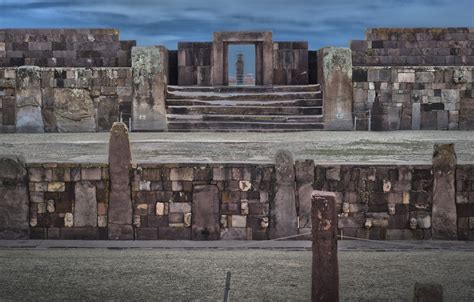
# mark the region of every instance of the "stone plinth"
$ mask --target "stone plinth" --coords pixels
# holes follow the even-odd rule
[[[165,101],[166,97],[168,64],[168,50],[162,46],[154,46],[152,47],[132,47],[132,54],[133,81],[132,124],[132,131],[167,131]]]
[[[353,130],[352,105],[353,96],[352,87],[352,67],[351,50],[347,48],[326,47],[328,48],[323,48],[318,51],[318,79],[320,82],[323,93],[323,109],[325,130]]]

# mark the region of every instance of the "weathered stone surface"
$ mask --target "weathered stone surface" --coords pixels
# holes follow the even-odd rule
[[[97,112],[97,117],[98,131],[108,131],[112,128],[113,123],[119,121],[119,103],[116,97],[103,97],[99,100]]]
[[[108,226],[108,239],[111,240],[133,240],[134,238],[134,233],[133,226],[131,225],[121,225],[109,223]]]
[[[158,131],[167,129],[165,101],[166,97],[168,64],[168,50],[162,46],[155,46],[151,47],[132,47],[132,54],[133,82],[133,101],[132,105],[133,125],[133,130],[137,130]]]
[[[34,66],[23,66],[17,69],[16,94],[16,132],[37,133],[44,132],[44,125],[41,110],[42,99],[41,90],[41,73],[39,68]]]
[[[74,216],[75,216],[74,225],[76,227],[97,227],[97,207],[96,192],[96,188],[91,182],[87,181],[76,182],[75,189]]]
[[[454,144],[435,144],[433,156],[433,170],[434,178],[433,195],[432,218],[432,232],[433,239],[457,239],[457,224],[456,201],[456,196],[455,177],[457,160],[454,148]]]
[[[291,153],[287,151],[278,151],[275,158],[275,174],[276,178],[275,185],[275,194],[274,199],[270,203],[270,228],[269,233],[270,239],[272,239],[294,235],[298,234],[297,223],[297,218],[295,196],[295,175],[293,158]]]
[[[109,145],[109,165],[110,183],[109,208],[108,213],[109,235],[109,239],[130,239],[129,226],[131,229],[133,211],[132,207],[130,178],[129,178],[131,166],[131,153],[127,127],[122,123],[114,123],[111,130],[111,135]],[[117,225],[111,230],[111,225]],[[119,238],[122,233],[125,238]],[[133,238],[133,229],[131,235]]]
[[[296,161],[295,166],[296,183],[298,196],[298,207],[299,211],[298,215],[299,219],[299,228],[307,228],[311,227],[311,195],[313,190],[314,176],[314,172],[315,168],[313,160],[308,160],[306,161]]]
[[[192,240],[218,240],[220,236],[220,231],[219,200],[219,191],[216,185],[199,185],[194,187],[193,193],[192,226]]]
[[[27,172],[24,160],[22,158],[14,156],[1,156],[0,159],[0,239],[29,239],[29,221],[28,216],[29,212],[28,199]]]
[[[351,51],[347,48],[326,47],[318,50],[318,78],[323,92],[324,120],[324,126],[326,130],[352,130],[353,126],[352,111],[353,90],[352,87],[352,64]]]
[[[93,101],[88,90],[76,88],[63,88],[61,89],[54,89],[54,111],[56,116],[58,131],[61,132],[96,132],[96,126]]]

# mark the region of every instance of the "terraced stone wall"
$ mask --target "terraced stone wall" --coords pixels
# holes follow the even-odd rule
[[[120,119],[120,112],[123,112],[123,118],[127,123],[131,113],[132,93],[132,68],[126,68],[43,68],[29,66],[16,68],[0,68],[0,133],[5,132],[84,132],[109,131],[112,123]]]
[[[354,66],[352,75],[354,104],[354,114],[357,119],[357,130],[368,130],[369,109],[372,115],[371,130],[474,130],[474,70],[474,66],[456,67],[431,66],[401,67],[396,66],[384,67],[372,66],[368,67]]]
[[[131,194],[133,205],[133,218],[134,238],[138,240],[176,239],[197,240],[235,239],[242,240],[268,240],[273,219],[282,219],[272,211],[276,189],[275,164],[162,164],[144,163],[133,165],[131,172]],[[311,215],[310,197],[313,189],[336,192],[338,219],[338,234],[342,236],[379,240],[402,240],[431,239],[432,233],[431,217],[433,202],[433,174],[431,165],[316,165],[311,161],[295,161],[294,188],[289,187],[295,198],[296,218],[300,239],[309,239],[311,230]],[[30,239],[107,239],[109,192],[109,173],[107,164],[49,164],[28,164],[29,197],[30,201]],[[473,165],[458,165],[456,174],[457,194],[458,238],[464,240],[474,240]],[[296,219],[288,213],[279,213],[287,219]]]
[[[357,40],[351,41],[350,45],[352,52],[352,58],[354,66],[465,66],[474,65],[474,28],[371,28],[366,31],[366,40]]]
[[[136,45],[136,41],[119,41],[119,31],[116,29],[0,29],[0,67],[13,67],[27,65],[31,65],[43,67],[131,67],[131,48]]]

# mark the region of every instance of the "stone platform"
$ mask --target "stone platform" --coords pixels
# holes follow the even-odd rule
[[[277,149],[285,149],[291,151],[296,159],[313,159],[319,164],[329,163],[414,164],[431,164],[434,143],[448,142],[455,143],[459,164],[474,163],[474,132],[412,131],[386,132],[327,132],[315,131],[313,132],[276,133],[248,133],[244,132],[222,133],[130,133],[132,152],[132,161],[137,162],[168,163],[182,163],[197,162],[202,163],[221,162],[272,163]],[[43,162],[76,162],[107,163],[109,133],[82,133],[52,134],[0,134],[0,154],[22,154],[28,163]]]

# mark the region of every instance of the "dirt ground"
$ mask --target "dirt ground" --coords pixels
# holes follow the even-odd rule
[[[204,249],[200,250],[144,249],[46,249],[42,250],[0,250],[0,300],[33,300],[37,301],[80,300],[187,301],[219,301],[223,299],[226,272],[231,271],[231,301],[309,301],[311,288],[311,251],[303,251],[246,249],[234,250]],[[370,251],[339,251],[340,289],[341,301],[373,300],[411,301],[414,282],[437,282],[443,285],[445,301],[473,301],[474,294],[474,253],[466,251]]]
[[[434,143],[455,143],[459,163],[474,163],[474,132],[452,131],[409,131],[387,132],[339,132],[315,131],[313,132],[276,133],[252,133],[248,132],[230,133],[131,133],[130,136],[134,162],[170,162],[174,163],[197,162],[272,162],[277,149],[286,149],[291,151],[296,159],[313,159],[318,163],[332,163],[336,162],[353,163],[372,163],[395,164],[399,163],[430,164]],[[107,162],[109,133],[69,133],[67,134],[0,134],[0,154],[22,154],[28,162]]]

